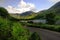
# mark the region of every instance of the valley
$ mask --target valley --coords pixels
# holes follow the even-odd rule
[[[20,3],[21,5],[20,6],[21,8],[20,9],[17,9],[11,6],[9,6],[10,8],[7,9],[10,9],[10,11],[3,7],[0,7],[0,40],[60,40],[60,1],[55,4],[48,9],[45,10],[42,10],[38,12],[33,12],[34,8],[35,8],[34,5],[29,3],[28,4],[23,1],[23,0],[21,0],[21,3]],[[13,13],[9,13],[11,11],[11,12],[13,12]],[[18,6],[17,8],[19,8]],[[22,8],[22,7],[24,7]],[[26,8],[27,7],[27,9]],[[29,9],[27,10],[27,9]],[[33,9],[32,8],[33,8]],[[12,9],[12,10],[11,9]],[[8,11],[9,11],[9,12]],[[25,12],[26,11],[26,12]]]

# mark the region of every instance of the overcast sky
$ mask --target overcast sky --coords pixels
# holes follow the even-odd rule
[[[0,8],[1,6],[6,8],[9,12],[10,13],[20,13],[28,11],[38,11],[50,8],[51,6],[60,1],[60,0],[0,0]]]

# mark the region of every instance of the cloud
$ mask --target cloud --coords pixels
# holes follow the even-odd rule
[[[10,6],[9,6],[5,9],[7,9],[9,13],[15,13],[16,11],[16,9],[14,7]]]
[[[55,3],[60,1],[60,0],[49,0],[47,1]]]
[[[7,9],[9,13],[22,13],[28,11],[35,11],[35,5],[31,3],[27,3],[22,0],[21,0],[17,6],[19,8],[15,8],[15,7],[9,5],[6,9]]]

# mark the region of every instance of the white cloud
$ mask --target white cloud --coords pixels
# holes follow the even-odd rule
[[[9,6],[5,9],[7,9],[9,13],[13,13],[17,12],[15,7],[14,9],[12,6]]]
[[[49,0],[47,1],[55,3],[60,1],[60,0]]]
[[[9,6],[5,9],[7,9],[9,13],[22,13],[28,11],[35,11],[35,5],[31,3],[27,3],[22,0],[21,0],[17,6],[19,8],[15,8],[11,6]]]
[[[27,3],[22,0],[21,0],[18,5],[18,7],[23,8],[21,7],[25,8],[27,5]]]

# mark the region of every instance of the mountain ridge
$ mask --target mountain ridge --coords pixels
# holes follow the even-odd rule
[[[46,14],[53,13],[55,13],[58,19],[58,16],[60,20],[60,1],[58,2],[48,9],[46,10],[39,11],[37,16],[34,18],[32,19],[42,19],[40,18],[45,19]]]

